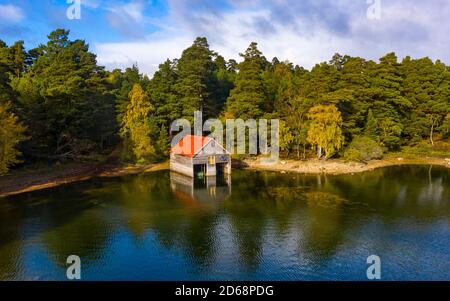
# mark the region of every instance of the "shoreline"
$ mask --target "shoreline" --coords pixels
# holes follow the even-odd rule
[[[66,184],[84,181],[97,177],[99,178],[118,177],[169,169],[169,160],[165,162],[145,165],[121,165],[77,163],[61,166],[55,170],[41,169],[29,171],[25,170],[5,176],[0,177],[0,199],[6,197],[34,191],[57,187]],[[259,162],[260,158],[256,158],[240,160],[233,160],[233,168],[265,171],[269,171],[285,173],[290,172],[315,175],[320,174],[328,174],[332,175],[347,174],[351,174],[369,171],[379,168],[402,165],[435,165],[450,168],[450,159],[446,158],[429,157],[421,158],[405,158],[394,156],[390,156],[380,160],[372,160],[366,164],[351,162],[347,162],[337,159],[325,160],[308,160],[304,161],[288,159],[279,161],[278,163],[272,165],[262,164]]]
[[[106,178],[119,177],[129,175],[145,173],[169,168],[169,161],[165,162],[145,165],[127,165],[93,164],[71,164],[67,166],[62,166],[57,170],[40,169],[28,172],[24,171],[9,175],[0,177],[0,200],[3,198],[29,192],[52,188],[71,183],[80,182],[96,178]]]
[[[280,160],[275,164],[261,164],[258,158],[252,159],[246,159],[241,162],[241,167],[245,169],[256,170],[271,171],[284,173],[291,172],[316,175],[321,174],[339,175],[342,174],[351,174],[375,170],[376,169],[385,167],[405,165],[433,165],[445,167],[450,169],[450,159],[446,158],[431,157],[419,158],[406,158],[394,156],[390,156],[383,159],[369,161],[368,163],[346,162],[343,160],[338,159],[324,160],[316,160],[318,159],[304,161],[287,159],[285,160]]]

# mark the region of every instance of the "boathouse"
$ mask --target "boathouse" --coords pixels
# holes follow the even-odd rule
[[[231,174],[231,160],[230,153],[221,145],[212,138],[208,137],[192,135],[186,135],[171,149],[170,160],[170,169],[175,172],[183,174],[191,177],[204,176],[214,176],[224,174]]]

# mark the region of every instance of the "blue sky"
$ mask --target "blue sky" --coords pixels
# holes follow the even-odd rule
[[[251,41],[256,41],[265,55],[270,59],[274,56],[310,68],[316,63],[328,60],[336,52],[373,59],[377,59],[388,52],[394,51],[401,57],[408,55],[415,57],[427,56],[450,63],[450,1],[442,0],[414,1],[410,0],[176,0],[81,0],[81,20],[69,20],[65,12],[70,5],[66,0],[0,0],[0,38],[8,43],[24,39],[27,49],[45,42],[47,34],[57,27],[70,29],[72,39],[79,38],[85,39],[97,55],[99,63],[109,68],[126,67],[136,62],[142,71],[151,75],[160,63],[167,58],[179,57],[183,49],[189,46],[196,36],[206,36],[212,48],[228,58],[239,59],[238,53],[244,50]]]

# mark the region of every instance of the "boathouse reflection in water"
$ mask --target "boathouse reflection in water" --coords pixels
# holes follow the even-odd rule
[[[201,177],[190,177],[174,172],[170,172],[170,183],[171,189],[175,197],[180,200],[189,204],[207,205],[211,205],[217,202],[222,202],[231,195],[231,174],[220,174],[216,176],[209,177],[205,176]]]

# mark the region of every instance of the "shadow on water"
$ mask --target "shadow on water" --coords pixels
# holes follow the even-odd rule
[[[113,230],[107,220],[107,216],[95,208],[101,206],[102,200],[93,198],[83,191],[83,187],[92,187],[95,183],[60,187],[50,190],[31,193],[4,201],[0,201],[0,256],[4,251],[9,255],[0,257],[0,280],[4,271],[10,275],[21,275],[23,271],[14,271],[23,267],[21,263],[25,260],[24,255],[26,248],[46,248],[45,255],[59,267],[65,266],[67,257],[72,254],[76,254],[82,257],[87,261],[95,261],[101,257],[109,235]],[[23,279],[31,279],[27,275],[23,275]]]
[[[28,194],[0,201],[0,279],[28,279],[34,275],[48,279],[61,279],[66,275],[61,273],[68,255],[78,254],[89,268],[91,279],[213,279],[320,279],[325,278],[360,279],[356,271],[357,265],[345,265],[358,259],[372,249],[391,258],[394,262],[388,267],[406,279],[416,279],[415,273],[408,278],[405,267],[414,257],[433,254],[443,262],[434,277],[450,277],[445,269],[450,263],[449,239],[445,240],[439,235],[450,234],[450,181],[448,169],[428,166],[404,166],[381,169],[354,175],[330,176],[326,175],[310,176],[236,170],[231,178],[193,179],[164,171],[122,178],[95,180]],[[415,252],[411,257],[392,252],[392,245]],[[103,265],[116,257],[124,262],[109,269]]]

